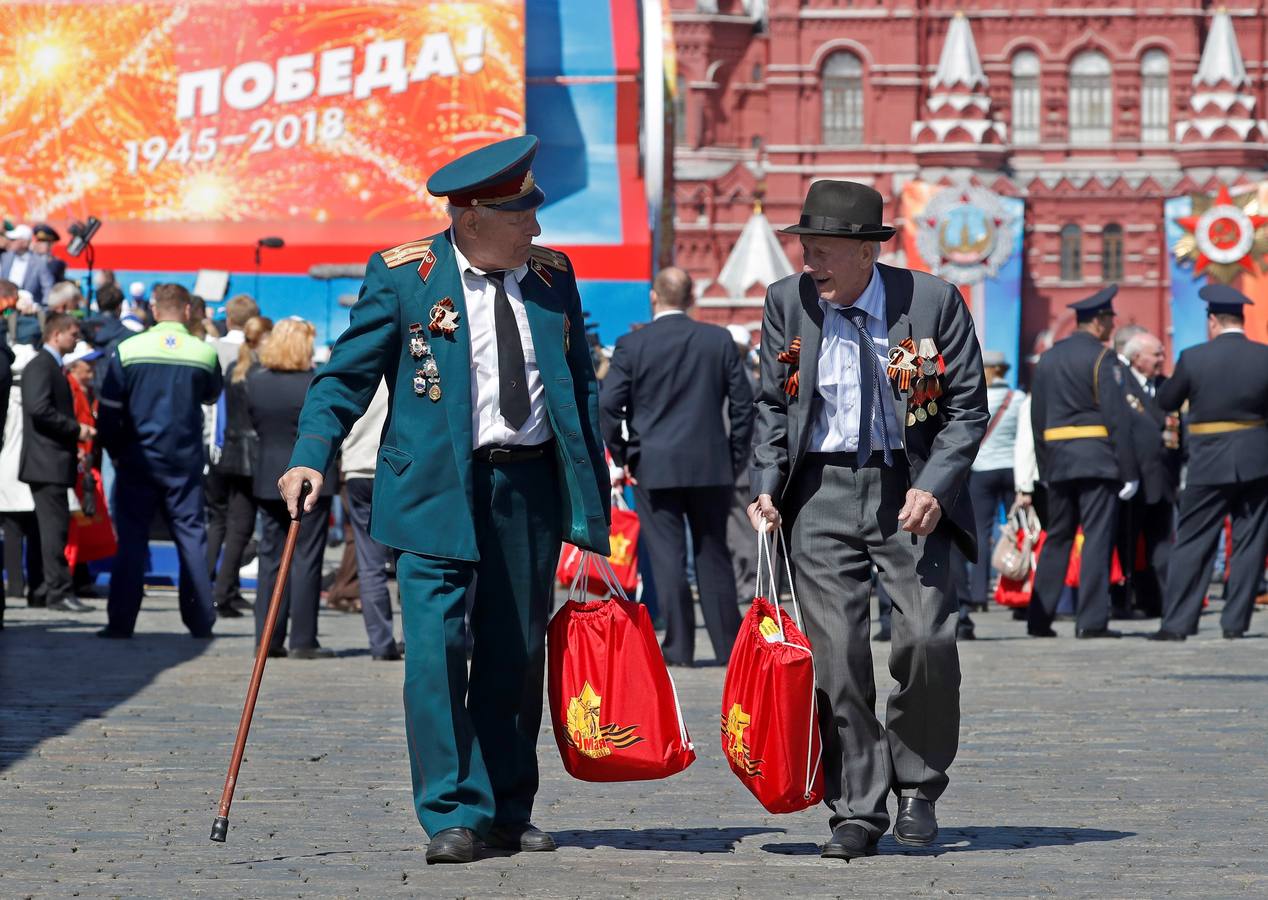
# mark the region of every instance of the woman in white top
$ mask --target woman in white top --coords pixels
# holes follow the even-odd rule
[[[1008,511],[1014,500],[1014,448],[1024,393],[1010,388],[1005,378],[1010,365],[1001,351],[983,351],[983,360],[987,384],[989,419],[988,428],[970,472],[969,489],[974,511],[980,561],[970,567],[970,595],[972,604],[984,609],[989,601],[991,578],[990,558],[995,539],[1000,507]]]

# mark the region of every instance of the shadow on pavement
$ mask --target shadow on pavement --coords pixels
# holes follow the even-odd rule
[[[756,834],[783,834],[786,829],[747,827],[715,828],[695,828],[609,829],[558,831],[552,832],[557,844],[561,848],[634,850],[694,853],[731,853],[741,840]]]
[[[102,718],[108,711],[143,690],[159,673],[203,654],[210,641],[192,639],[187,633],[140,633],[130,641],[101,640],[78,619],[31,622],[9,622],[0,634],[0,771],[4,771],[51,738],[65,734],[84,720]]]
[[[998,850],[1015,850],[1054,846],[1072,846],[1077,844],[1120,840],[1135,836],[1134,832],[1113,831],[1089,828],[1068,828],[1033,826],[985,826],[987,827],[942,828],[937,841],[929,847],[910,847],[899,844],[890,836],[883,837],[878,847],[883,855],[939,855],[945,853]],[[767,843],[761,849],[774,854],[800,856],[819,855],[821,850],[819,845],[802,842],[787,844]]]

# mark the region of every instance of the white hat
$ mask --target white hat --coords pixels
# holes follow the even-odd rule
[[[20,224],[5,233],[6,238],[13,240],[31,240],[33,237],[33,229],[28,225],[24,224]]]
[[[745,327],[738,324],[730,324],[725,327],[735,343],[747,349],[751,344],[751,332]]]
[[[88,343],[81,340],[76,345],[74,350],[64,356],[63,359],[64,366],[68,367],[74,363],[82,360],[91,362],[101,356],[102,352]]]
[[[146,291],[146,286],[144,282],[140,281],[134,281],[129,286],[129,295],[133,298],[141,299],[144,298]]]

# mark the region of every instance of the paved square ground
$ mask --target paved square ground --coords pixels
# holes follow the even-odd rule
[[[885,896],[1268,897],[1268,638],[1224,642],[1213,609],[1196,640],[1162,646],[1140,639],[1154,623],[1128,623],[1135,633],[1120,641],[1074,641],[1066,622],[1061,640],[1031,641],[1005,611],[978,616],[980,640],[960,644],[964,670],[962,746],[938,812],[943,831],[935,848],[913,852],[885,837],[878,857],[847,864],[819,859],[817,845],[828,836],[823,808],[783,817],[767,815],[732,776],[721,754],[717,726],[723,670],[715,665],[676,674],[699,759],[690,769],[667,781],[622,785],[582,784],[564,774],[549,731],[541,736],[542,785],[535,819],[561,842],[560,853],[492,856],[468,867],[426,867],[410,797],[400,697],[403,664],[370,661],[359,616],[322,611],[321,640],[341,654],[332,661],[270,660],[225,845],[207,841],[251,664],[251,618],[221,621],[215,642],[197,642],[183,633],[171,593],[148,596],[134,641],[98,641],[105,612],[77,616],[11,607],[0,640],[0,896],[171,897],[731,897]],[[882,696],[889,688],[884,645],[873,645]]]

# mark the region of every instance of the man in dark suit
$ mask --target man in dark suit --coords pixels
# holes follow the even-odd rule
[[[1268,346],[1246,338],[1243,307],[1252,301],[1226,285],[1207,285],[1198,294],[1208,305],[1208,342],[1182,351],[1171,378],[1158,391],[1158,404],[1165,410],[1179,410],[1187,400],[1187,482],[1180,498],[1177,534],[1166,585],[1163,622],[1151,639],[1181,641],[1196,630],[1224,517],[1231,515],[1233,550],[1221,619],[1223,637],[1230,639],[1245,637],[1268,550]]]
[[[686,527],[690,528],[702,611],[716,660],[726,662],[733,647],[740,620],[730,554],[726,542],[726,525],[737,475],[749,454],[753,396],[739,352],[726,329],[693,320],[686,314],[693,300],[690,275],[673,266],[658,273],[651,291],[653,322],[618,339],[600,398],[600,421],[604,439],[616,462],[633,476],[642,537],[647,543],[656,590],[667,624],[662,650],[668,664],[691,666],[694,659],[695,618],[686,576]],[[730,434],[723,419],[724,406],[729,414]]]
[[[45,600],[48,607],[62,611],[83,612],[91,608],[74,597],[71,575],[65,556],[70,518],[67,490],[75,485],[78,465],[78,442],[88,440],[96,432],[91,426],[79,423],[75,415],[72,393],[63,370],[62,357],[73,350],[79,337],[78,323],[68,314],[52,314],[45,321],[43,349],[26,365],[21,382],[23,420],[23,443],[19,466],[19,479],[30,486],[39,530],[44,577]]]
[[[1124,371],[1106,343],[1113,329],[1115,284],[1090,297],[1070,305],[1077,317],[1077,330],[1041,356],[1033,377],[1031,417],[1039,476],[1047,490],[1046,540],[1037,565],[1033,592],[1028,611],[1028,633],[1033,637],[1056,637],[1052,625],[1078,527],[1083,529],[1076,632],[1078,638],[1118,638],[1122,634],[1108,628],[1110,613],[1109,574],[1118,520],[1118,500],[1130,500],[1139,489],[1139,470],[1131,439],[1129,411],[1121,385]]]
[[[33,230],[27,225],[19,225],[5,233],[10,242],[9,249],[0,255],[0,278],[12,281],[22,290],[30,292],[36,304],[43,305],[46,296],[55,283],[53,273],[46,264],[46,257],[34,252],[30,247],[34,236]]]
[[[1122,502],[1117,545],[1121,563],[1128,580],[1116,605],[1119,616],[1160,617],[1162,608],[1162,585],[1165,581],[1174,525],[1174,508],[1178,489],[1180,462],[1178,448],[1168,446],[1168,416],[1157,403],[1156,392],[1164,380],[1161,374],[1164,352],[1162,342],[1155,336],[1142,329],[1123,344],[1122,355],[1129,363],[1120,376],[1129,410],[1129,430],[1141,477],[1140,491],[1130,500]],[[1141,537],[1144,541],[1144,567],[1139,566],[1138,547]]]
[[[981,353],[967,306],[954,286],[930,275],[878,264],[879,244],[896,232],[882,223],[883,202],[879,193],[862,184],[822,180],[810,186],[799,224],[784,231],[802,236],[804,272],[776,281],[766,292],[761,346],[762,374],[753,457],[751,520],[757,529],[786,523],[800,607],[814,654],[824,746],[825,794],[834,835],[823,849],[824,857],[850,859],[872,854],[889,824],[887,798],[891,790],[900,798],[894,836],[903,844],[929,845],[938,835],[934,804],[945,790],[958,742],[960,673],[956,640],[957,598],[952,577],[954,543],[972,560],[977,553],[971,505],[958,502],[989,419]],[[890,669],[898,684],[890,696],[885,726],[876,720],[868,609],[873,562],[892,601]]]

